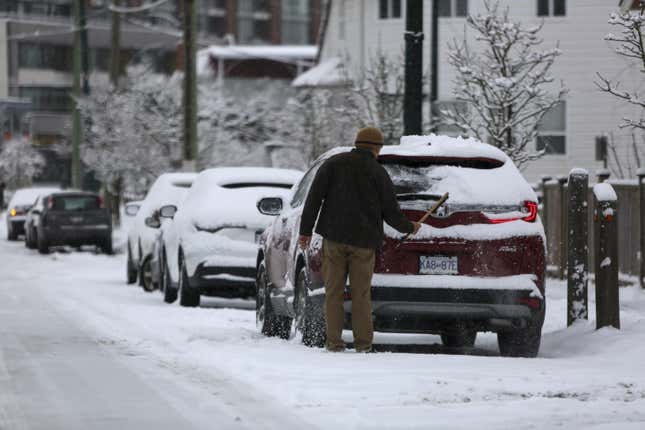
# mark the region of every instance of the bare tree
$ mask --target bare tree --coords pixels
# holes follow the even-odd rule
[[[467,17],[467,24],[475,33],[475,38],[478,44],[477,49],[473,49],[465,39],[461,41],[456,40],[449,44],[449,62],[456,70],[456,76],[454,94],[457,101],[464,102],[466,109],[441,110],[442,123],[449,126],[456,126],[461,132],[497,146],[506,153],[520,166],[543,155],[545,150],[537,151],[532,149],[538,134],[538,125],[546,113],[563,101],[567,91],[561,83],[558,89],[550,70],[561,51],[556,47],[549,49],[539,49],[542,42],[538,35],[543,25],[527,27],[518,22],[510,22],[508,8],[500,12],[499,3],[485,1],[486,13]]]
[[[628,11],[622,14],[612,13],[608,23],[620,29],[620,34],[608,33],[604,39],[619,45],[614,49],[618,55],[636,63],[640,70],[641,75],[645,73],[645,0],[640,0],[640,10],[634,11]],[[628,104],[640,108],[640,118],[624,118],[619,127],[645,130],[645,98],[635,90],[631,91],[620,89],[620,82],[613,82],[599,73],[597,73],[599,79],[596,83],[600,90],[612,95]]]
[[[397,144],[403,132],[403,115],[404,85],[403,62],[402,58],[391,59],[383,51],[379,50],[370,58],[368,67],[355,78],[349,77],[349,71],[345,70],[346,81],[352,83],[341,105],[340,109],[353,120],[356,128],[371,125],[377,126],[382,130],[386,144]]]

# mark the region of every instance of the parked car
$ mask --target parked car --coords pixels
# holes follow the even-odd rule
[[[270,168],[217,168],[204,171],[198,175],[185,200],[178,210],[173,206],[161,207],[160,217],[174,217],[174,222],[164,233],[160,259],[163,263],[164,273],[162,280],[165,302],[173,302],[179,294],[181,306],[199,306],[201,295],[229,297],[251,297],[255,295],[255,283],[256,261],[259,237],[272,220],[271,216],[263,215],[257,208],[258,201],[265,196],[287,196],[292,186],[302,175],[301,171]]]
[[[25,188],[16,190],[9,202],[6,219],[7,225],[7,239],[11,241],[17,240],[19,236],[25,234],[24,225],[27,213],[34,204],[37,198],[43,194],[60,190],[58,187],[34,187],[30,188]]]
[[[78,191],[61,191],[42,196],[37,200],[36,204],[30,211],[30,228],[28,240],[28,246],[35,245],[40,253],[45,254],[49,252],[50,247],[66,245],[74,246],[95,245],[107,254],[113,254],[112,239],[112,221],[110,211],[104,207],[100,196],[94,193]]]
[[[158,286],[153,281],[152,276],[151,263],[153,248],[158,233],[158,229],[147,226],[146,220],[154,215],[163,205],[178,205],[184,198],[196,175],[192,173],[166,173],[159,176],[150,189],[140,205],[128,231],[126,274],[128,283],[133,284],[139,280],[139,284],[147,291],[152,291]]]
[[[425,137],[404,138],[401,145],[384,147],[379,159],[393,180],[401,207],[411,220],[419,220],[426,210],[447,191],[451,197],[434,216],[429,217],[417,234],[404,241],[398,232],[386,225],[384,241],[377,253],[372,288],[373,312],[375,330],[385,332],[411,332],[440,334],[446,346],[473,346],[478,331],[496,331],[501,354],[513,356],[534,356],[538,353],[545,310],[544,290],[545,272],[545,239],[543,226],[537,212],[537,197],[509,158],[500,150],[472,139],[465,140],[433,135]],[[300,250],[297,244],[301,213],[310,186],[318,169],[324,161],[345,148],[332,150],[315,162],[296,187],[289,200],[279,196],[263,199],[258,206],[267,214],[278,215],[262,236],[257,261],[257,286],[256,315],[259,328],[265,335],[289,337],[293,321],[305,345],[322,346],[325,340],[323,311],[324,287],[321,271],[321,237],[315,234],[307,251]],[[351,320],[351,291],[347,288],[345,295],[346,323]]]

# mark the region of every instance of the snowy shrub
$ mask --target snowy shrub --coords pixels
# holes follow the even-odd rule
[[[0,176],[5,182],[8,188],[17,188],[28,185],[41,172],[45,165],[45,160],[41,153],[26,139],[19,139],[15,138],[0,144]]]
[[[538,132],[538,124],[545,114],[564,99],[566,90],[561,83],[557,89],[550,71],[555,60],[562,53],[558,48],[540,49],[542,41],[538,35],[543,25],[527,27],[520,23],[510,21],[508,8],[500,12],[499,4],[486,1],[486,13],[467,17],[467,26],[475,32],[476,45],[472,46],[465,40],[452,42],[449,46],[449,63],[454,67],[456,74],[454,94],[457,101],[464,102],[466,109],[441,110],[442,124],[456,127],[463,133],[498,147],[508,154],[518,166],[540,157],[545,151],[533,151]]]

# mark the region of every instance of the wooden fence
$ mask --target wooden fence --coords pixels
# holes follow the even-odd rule
[[[618,197],[618,245],[619,269],[622,274],[639,276],[641,268],[641,228],[642,222],[641,217],[645,218],[645,214],[641,209],[641,193],[639,189],[639,181],[616,181],[608,180],[615,190]],[[565,179],[543,181],[542,218],[547,235],[547,262],[550,273],[564,278],[566,274],[567,252],[567,226],[568,188]],[[593,226],[593,194],[590,186],[587,199],[589,211],[589,226]],[[589,267],[594,268],[593,255],[593,236],[591,228],[588,236],[589,256]]]

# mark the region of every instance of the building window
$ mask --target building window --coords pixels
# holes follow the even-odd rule
[[[402,0],[379,0],[379,19],[398,19],[402,17]]]
[[[468,14],[468,0],[437,0],[439,3],[439,17],[466,17]]]
[[[72,67],[72,52],[70,47],[44,44],[30,43],[27,42],[19,44],[18,55],[18,59],[19,67],[23,68],[44,69],[52,69],[58,71],[71,71]]]
[[[238,27],[238,39],[239,43],[265,43],[270,41],[270,25],[271,17],[269,0],[238,0],[238,7],[237,21]]]
[[[309,31],[310,13],[309,6],[309,2],[298,0],[282,0],[281,7],[282,5],[282,19],[281,40],[283,44],[302,45],[310,43]]]
[[[566,102],[561,102],[545,114],[538,126],[537,151],[545,150],[546,154],[566,154]]]
[[[47,87],[19,87],[19,97],[31,100],[33,109],[37,111],[69,111],[71,108],[71,98],[70,96],[71,88]]]
[[[537,15],[542,17],[555,16],[566,16],[566,0],[537,0]]]
[[[203,0],[199,2],[198,23],[199,32],[219,37],[223,37],[227,32],[227,15],[226,0]]]

